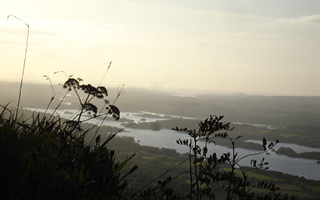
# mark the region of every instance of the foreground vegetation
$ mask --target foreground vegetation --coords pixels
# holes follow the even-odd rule
[[[64,123],[60,120],[47,121],[34,116],[32,125],[19,120],[15,120],[10,116],[6,117],[3,111],[0,116],[0,145],[1,159],[0,170],[1,175],[0,184],[0,195],[2,199],[110,199],[120,199],[123,195],[123,191],[127,185],[127,181],[122,181],[127,175],[120,175],[120,171],[126,163],[128,159],[120,163],[115,161],[115,152],[99,144],[98,140],[91,144],[84,144],[84,138],[86,133],[79,130],[72,131],[74,127],[70,124]]]
[[[133,140],[135,139],[131,137],[116,137],[108,144],[109,148],[114,149],[117,153],[117,160],[122,160],[130,156],[133,151],[135,152],[135,156],[128,165],[128,168],[132,167],[135,163],[139,163],[139,169],[128,178],[129,183],[128,188],[141,189],[148,183],[155,179],[160,175],[165,173],[169,169],[173,169],[165,175],[173,177],[179,173],[187,171],[190,165],[186,162],[175,168],[178,164],[188,158],[188,154],[179,154],[174,150],[144,146],[142,146]],[[281,188],[279,191],[283,194],[287,194],[290,196],[294,195],[299,199],[320,199],[320,181],[308,180],[304,178],[290,175],[268,170],[263,170],[255,169],[248,172],[248,177],[252,184],[258,183],[259,181],[272,182]],[[181,193],[189,193],[188,176],[185,175],[175,179],[169,186]],[[217,196],[224,194],[221,190]],[[150,186],[156,186],[156,181]],[[227,167],[222,167],[222,169],[227,170]]]
[[[86,134],[92,133],[90,129],[83,130],[80,124],[85,121],[82,117],[84,113],[90,113],[92,117],[103,116],[105,117],[110,116],[117,120],[120,118],[120,111],[115,105],[111,104],[105,99],[105,108],[106,112],[98,113],[97,107],[90,102],[95,99],[103,99],[109,95],[105,87],[94,87],[89,84],[80,84],[81,79],[75,79],[71,77],[62,85],[66,90],[65,97],[72,89],[78,95],[81,108],[78,114],[71,119],[65,121],[59,117],[54,117],[54,113],[62,102],[61,100],[53,113],[44,115],[34,114],[25,120],[18,112],[14,112],[3,106],[0,115],[0,145],[1,159],[0,170],[2,177],[0,181],[0,196],[4,199],[119,199],[127,197],[123,192],[127,185],[125,178],[136,170],[138,166],[134,166],[128,173],[121,174],[120,171],[134,155],[121,162],[115,162],[115,151],[105,147],[106,145],[117,133],[111,134],[104,142],[100,142],[100,136],[94,135],[89,143],[85,143]],[[82,91],[85,99],[77,92]],[[49,107],[55,96],[53,96],[48,106]]]
[[[52,95],[43,115],[34,113],[26,118],[20,112],[20,106],[27,51],[28,47],[29,25],[19,18],[13,15],[9,15],[23,22],[28,28],[24,61],[17,105],[16,109],[8,109],[8,105],[1,105],[2,109],[0,113],[0,171],[1,175],[0,184],[0,198],[16,200],[25,199],[166,199],[233,199],[250,200],[289,199],[289,195],[280,193],[280,188],[273,183],[280,180],[251,171],[258,169],[267,169],[268,162],[264,160],[259,161],[252,159],[250,168],[244,168],[238,162],[251,154],[239,157],[235,150],[236,141],[242,136],[230,137],[227,132],[233,129],[229,123],[222,123],[223,116],[211,116],[198,124],[198,129],[174,128],[175,131],[183,131],[189,135],[190,139],[183,140],[179,139],[177,143],[188,148],[190,153],[183,155],[178,155],[175,151],[166,149],[156,150],[151,148],[147,150],[129,149],[133,146],[140,146],[131,141],[121,140],[121,144],[116,146],[126,145],[126,149],[118,149],[121,153],[117,161],[110,144],[121,130],[111,133],[104,137],[100,133],[103,122],[109,117],[120,120],[120,110],[114,104],[122,93],[120,89],[112,104],[108,99],[108,92],[106,88],[100,85],[95,87],[90,84],[81,84],[82,79],[69,76],[62,86],[66,91],[52,112],[46,113],[55,99],[56,93],[49,77],[43,76],[51,83]],[[75,94],[76,100],[80,108],[70,119],[62,119],[54,113],[60,108],[65,98],[72,90]],[[215,142],[216,138],[226,139],[231,143],[232,153],[225,153],[220,156],[208,152],[207,144]],[[139,173],[137,165],[128,166],[129,161],[137,155],[131,151],[139,151],[140,155],[136,156],[139,165],[151,166],[153,170],[149,174]],[[256,154],[264,153],[272,149],[279,141],[269,143],[263,138],[262,146],[264,150]],[[101,119],[98,123],[84,130],[83,124],[93,118]],[[198,146],[199,139],[206,141],[204,146]],[[303,198],[309,198],[313,193],[304,194]],[[166,169],[168,165],[172,166],[162,173],[158,170]],[[97,107],[97,101],[103,102],[101,107]],[[311,190],[319,190],[315,185]],[[158,174],[153,179],[152,174]],[[132,180],[129,187],[128,180]],[[85,113],[90,117],[84,117]],[[130,122],[126,127],[131,126]]]
[[[75,124],[65,120],[52,118],[44,115],[42,119],[39,114],[35,114],[29,120],[15,119],[13,113],[4,106],[0,116],[1,156],[2,162],[0,167],[2,176],[1,183],[1,196],[5,199],[124,199],[183,199],[187,198],[194,199],[193,194],[186,195],[191,191],[195,191],[194,184],[188,180],[191,172],[196,166],[200,166],[196,158],[191,170],[190,163],[184,161],[190,160],[190,155],[181,155],[172,150],[143,147],[133,142],[133,138],[116,138],[114,134],[108,137],[94,136],[96,132],[88,132]],[[268,185],[262,184],[261,177],[266,181],[266,176],[255,178],[255,174],[253,177],[255,188],[261,188],[239,199],[255,199],[261,195],[260,199],[269,199],[270,184],[271,179],[267,177]],[[215,183],[216,192],[200,195],[196,198],[206,197],[210,199],[223,197],[229,199],[219,181],[227,180],[228,176]],[[129,160],[140,165],[152,168],[148,175],[145,170],[137,170],[138,166],[134,164],[124,169]],[[231,170],[229,167],[218,160],[220,172],[213,172],[217,175]],[[242,169],[234,170],[231,174],[235,177],[241,177]],[[119,154],[116,161],[114,147]],[[133,158],[132,151],[136,151],[135,161]],[[280,199],[276,192],[275,194],[274,199]],[[125,179],[131,174],[129,182]],[[279,190],[272,185],[273,191]],[[193,187],[190,191],[187,186]],[[232,193],[237,191],[233,188]]]
[[[91,140],[92,133],[88,135],[83,143],[79,142],[77,146],[75,141],[68,144],[63,144],[59,137],[54,138],[52,135],[56,129],[51,129],[51,135],[49,129],[46,129],[49,125],[42,127],[43,131],[39,139],[35,141],[37,134],[32,135],[30,131],[20,135],[14,134],[14,126],[13,121],[4,121],[5,112],[1,113],[1,156],[2,160],[7,162],[1,162],[1,198],[6,199],[74,199],[75,195],[82,192],[83,198],[87,195],[90,187],[99,191],[97,186],[103,182],[97,182],[94,175],[98,176],[100,172],[96,171],[98,165],[105,166],[108,159],[111,168],[118,168],[119,164],[132,156],[132,152],[135,152],[135,156],[131,160],[124,168],[113,174],[111,169],[109,173],[108,183],[104,183],[105,187],[109,187],[113,176],[113,181],[121,179],[120,171],[122,171],[124,175],[138,164],[139,168],[128,177],[127,182],[122,179],[118,187],[114,187],[111,192],[104,188],[109,193],[108,199],[116,198],[117,199],[124,198],[129,194],[139,191],[143,191],[149,188],[157,188],[157,181],[165,178],[163,177],[174,177],[182,172],[188,171],[189,166],[188,162],[184,162],[188,157],[187,153],[182,155],[173,150],[141,146],[130,137],[115,137],[105,146],[103,151],[98,152],[97,149],[90,152],[87,145]],[[252,184],[256,184],[261,181],[272,182],[281,188],[279,191],[283,194],[294,195],[301,199],[317,199],[320,195],[320,185],[319,181],[313,181],[272,171],[256,169],[248,173],[248,177]],[[188,174],[183,174],[167,185],[180,194],[185,194],[189,192]],[[82,166],[90,166],[88,170],[83,170],[82,175],[83,178],[81,186],[80,178]],[[216,191],[216,198],[221,199],[224,194],[223,191]],[[95,163],[93,159],[100,156],[101,163]],[[104,134],[101,137],[101,141],[105,141],[108,135]],[[222,166],[220,170],[228,170],[227,166]],[[52,149],[55,143],[60,149]],[[21,127],[21,132],[29,129]],[[257,193],[266,191],[255,190]],[[88,189],[82,191],[81,187]],[[162,178],[158,176],[165,174]],[[85,183],[90,183],[84,187]],[[92,193],[91,200],[94,196]]]
[[[171,169],[177,169],[188,164],[187,170],[169,176],[170,169],[156,177],[148,182],[147,177],[137,173],[136,187],[129,187],[126,178],[137,170],[138,166],[134,165],[123,173],[120,173],[127,163],[134,157],[135,153],[123,151],[131,155],[119,161],[115,161],[115,151],[106,146],[112,141],[120,130],[114,133],[110,133],[106,138],[102,138],[99,132],[102,123],[109,115],[116,120],[120,120],[120,111],[114,104],[122,92],[119,92],[115,100],[112,104],[106,99],[108,92],[106,88],[101,86],[95,87],[89,84],[81,84],[82,79],[69,78],[62,86],[66,91],[65,96],[73,90],[78,98],[81,110],[70,119],[65,120],[53,116],[65,98],[62,99],[52,113],[43,115],[34,114],[29,118],[25,119],[13,113],[4,105],[0,116],[1,152],[3,162],[0,169],[2,174],[6,174],[1,181],[1,195],[8,199],[55,199],[59,198],[70,199],[187,199],[213,199],[217,197],[228,199],[288,199],[287,195],[281,195],[277,186],[271,182],[258,181],[254,184],[248,180],[249,170],[242,168],[238,162],[243,158],[238,158],[234,151],[235,143],[240,137],[234,138],[229,137],[227,132],[222,133],[218,131],[231,131],[230,123],[225,124],[221,121],[223,117],[212,116],[204,121],[200,122],[198,132],[194,129],[183,129],[175,128],[176,131],[184,131],[189,134],[190,140],[178,140],[177,143],[190,149],[189,154],[181,161],[173,163]],[[201,139],[205,139],[206,144],[214,142],[215,137],[227,139],[233,144],[233,154],[226,153],[218,157],[215,153],[208,155],[207,146],[201,147],[196,143]],[[101,123],[84,130],[81,125],[89,119],[82,116],[89,113],[90,118],[101,118]],[[252,168],[263,168],[269,163],[262,161],[260,162],[252,159]],[[267,143],[264,138],[262,147],[267,151],[271,150],[276,143]],[[156,164],[153,173],[158,169],[163,169],[162,163],[166,157],[162,157],[159,164],[156,159],[152,165]],[[92,103],[94,99],[101,100],[105,103],[99,113],[97,105]],[[173,154],[172,150],[163,150],[164,154]],[[180,190],[188,185],[188,192]],[[179,188],[175,189],[168,186],[172,184]],[[54,95],[48,105],[48,109],[54,99]],[[150,157],[146,159],[152,161],[156,158]],[[155,181],[159,184],[152,185]],[[144,185],[141,189],[138,185]]]
[[[174,128],[174,130],[186,132],[190,136],[190,140],[177,140],[178,144],[186,146],[189,150],[188,154],[180,155],[173,150],[142,147],[129,138],[120,139],[114,136],[122,129],[114,129],[113,133],[105,134],[106,129],[100,125],[110,116],[116,120],[120,120],[120,111],[114,104],[120,95],[121,91],[116,95],[115,101],[111,104],[106,98],[109,92],[102,86],[95,87],[89,84],[81,84],[82,79],[70,77],[62,86],[66,91],[64,96],[73,91],[77,97],[80,109],[70,120],[62,119],[54,115],[63,102],[64,98],[58,103],[51,113],[38,114],[34,113],[28,118],[16,115],[4,105],[0,117],[1,127],[1,154],[3,162],[1,166],[1,173],[6,174],[2,180],[1,195],[7,199],[55,199],[59,198],[70,199],[228,199],[289,199],[289,195],[298,196],[303,199],[315,198],[319,189],[314,183],[312,188],[309,183],[299,192],[298,182],[294,185],[285,181],[277,176],[266,174],[265,169],[268,164],[265,160],[259,161],[252,159],[250,168],[240,166],[239,161],[243,158],[238,158],[234,150],[240,136],[234,138],[229,136],[227,132],[234,128],[229,123],[222,123],[223,117],[211,116],[207,119],[198,123],[198,129]],[[226,141],[233,149],[232,154],[226,153],[220,156],[208,153],[206,145],[216,141]],[[272,149],[277,142],[268,144],[265,138],[260,146],[264,151],[258,153],[264,153]],[[84,124],[91,118],[101,119],[99,123],[95,125]],[[104,102],[100,111],[93,100]],[[201,147],[196,143],[200,140],[205,140],[206,146]],[[47,107],[48,110],[54,99],[54,94]],[[125,121],[126,127],[133,124],[129,121]],[[280,186],[284,186],[285,190],[280,190]]]

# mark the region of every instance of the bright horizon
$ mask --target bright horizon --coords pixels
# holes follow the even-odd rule
[[[27,26],[13,17],[7,18],[11,13],[30,25],[29,43],[24,80],[28,82],[47,83],[42,75],[48,75],[55,84],[66,80],[64,74],[54,74],[54,72],[63,70],[69,75],[83,78],[86,83],[99,84],[110,62],[113,64],[101,85],[118,86],[124,83],[126,87],[136,87],[181,93],[208,92],[237,92],[253,94],[320,96],[320,2],[316,0],[286,0],[280,1],[254,0],[232,1],[214,0],[192,1],[188,0],[166,1],[149,1],[143,0],[127,1],[123,0],[67,1],[58,0],[53,2],[36,0],[24,1],[13,0],[0,4],[0,58],[1,68],[0,81],[20,81],[27,33]]]

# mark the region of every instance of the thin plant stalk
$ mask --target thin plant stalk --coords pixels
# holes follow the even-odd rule
[[[47,106],[44,114],[46,114],[48,110],[56,95],[53,85],[51,81],[51,80],[48,75],[44,75],[43,77],[47,78],[45,79],[49,81],[51,86],[52,94],[49,104]]]
[[[108,66],[106,71],[100,82],[98,86],[100,86],[106,75],[110,67],[111,67],[112,61],[111,61]]]
[[[192,155],[191,151],[192,153],[191,149],[192,151],[192,146],[190,146],[189,153],[189,164],[190,178],[190,200],[192,200],[192,190],[193,186],[192,171]]]
[[[58,109],[62,103],[69,91],[66,91],[66,92],[63,97],[59,103],[56,107],[51,114],[50,118],[49,116],[49,122],[50,120],[54,115],[55,113]]]
[[[118,90],[118,93],[114,101],[113,102],[114,105],[115,103],[119,97],[120,95],[126,93],[122,90],[125,90],[123,89],[124,87],[124,83],[121,88],[120,85],[117,90]]]
[[[10,16],[14,17],[25,24],[26,25],[28,29],[27,34],[26,44],[25,51],[25,55],[23,65],[22,75],[20,84],[19,95],[17,104],[16,115],[16,119],[17,119],[20,103],[21,96],[22,92],[22,88],[24,75],[26,60],[28,46],[29,32],[29,25],[24,21],[14,15],[10,15],[6,18],[9,19]]]
[[[233,141],[232,142],[232,160],[230,161],[231,169],[229,180],[229,183],[227,196],[227,200],[229,200],[233,198],[233,193],[234,189],[231,189],[232,184],[234,180],[233,179],[235,167],[235,145]]]

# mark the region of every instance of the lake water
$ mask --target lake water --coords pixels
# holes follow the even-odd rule
[[[281,143],[281,142],[277,144],[274,149],[277,150],[282,147],[289,148],[290,148],[296,152],[298,153],[309,152],[320,152],[320,148],[313,148],[299,145],[290,143]],[[251,142],[259,144],[263,143],[261,141],[261,140],[244,140],[247,142]]]
[[[269,152],[269,154],[255,155],[241,160],[240,164],[244,166],[249,166],[251,159],[255,159],[259,162],[264,157],[266,162],[269,162],[269,170],[277,171],[293,175],[301,176],[307,178],[307,179],[320,180],[320,164],[317,164],[317,160],[310,159],[294,158],[276,154],[273,152]],[[174,149],[180,153],[186,153],[189,151],[188,147],[179,145],[175,141],[179,139],[189,139],[188,135],[183,133],[165,129],[158,131],[140,129],[126,128],[126,131],[118,134],[120,136],[131,136],[142,145],[164,148]],[[171,116],[145,112],[138,113],[126,112],[121,112],[121,118],[131,119],[137,122],[150,122],[164,120],[168,120]],[[288,147],[299,153],[304,152],[310,152],[315,151],[320,152],[320,148],[312,148],[294,144],[282,143],[278,143],[275,148]],[[211,153],[215,152],[219,155],[229,152],[231,153],[232,149],[222,146],[210,144],[209,149]],[[57,112],[61,117],[69,119],[72,115],[71,113],[75,113],[75,110],[58,110]],[[257,152],[258,151],[249,150],[240,148],[236,148],[236,151],[239,157]],[[123,128],[120,122],[112,120],[103,121],[103,125]],[[99,123],[100,119],[92,119],[88,122],[95,124]],[[36,110],[44,113],[45,109],[24,108],[31,110]],[[255,140],[247,140],[249,141],[261,144],[261,141]],[[143,114],[153,114],[152,117],[147,117]],[[204,142],[200,141],[199,145],[203,146]],[[266,124],[265,128],[273,128]],[[48,110],[49,114],[53,110]],[[82,119],[86,119],[85,115]],[[256,124],[252,124],[252,126],[256,126]],[[173,117],[179,117],[178,115]]]

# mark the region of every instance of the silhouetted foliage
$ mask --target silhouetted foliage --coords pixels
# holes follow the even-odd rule
[[[106,88],[101,86],[95,87],[89,84],[84,86],[80,84],[81,78],[76,79],[69,77],[62,87],[68,90],[65,95],[73,90],[78,97],[81,108],[79,114],[72,119],[66,120],[54,116],[55,111],[59,108],[64,97],[51,114],[46,114],[42,116],[34,113],[28,120],[22,120],[22,116],[16,117],[6,106],[2,106],[2,111],[0,115],[0,160],[1,158],[0,171],[2,177],[0,180],[0,196],[4,199],[120,199],[125,198],[123,192],[128,184],[126,177],[135,171],[139,167],[135,166],[122,176],[120,172],[126,164],[136,154],[134,154],[120,163],[115,161],[115,152],[107,148],[106,145],[117,133],[110,134],[107,140],[101,145],[100,135],[96,136],[96,131],[90,144],[85,143],[85,137],[92,129],[84,130],[80,127],[82,122],[81,117],[84,112],[93,112],[93,117],[110,115],[117,120],[120,118],[120,111],[115,105],[108,105],[106,113],[98,113],[98,108],[90,101],[95,98],[104,100],[105,105],[110,101],[103,99],[109,95]],[[87,96],[84,101],[81,98],[77,90],[83,91]],[[52,96],[50,104],[54,98]]]
[[[161,197],[165,197],[167,199],[174,199],[178,194],[180,199],[216,199],[217,191],[220,195],[223,190],[225,193],[225,199],[229,200],[234,199],[248,200],[259,199],[269,200],[270,199],[278,200],[283,199],[289,199],[289,197],[276,192],[280,189],[271,182],[267,182],[261,181],[254,185],[249,182],[247,173],[250,169],[244,170],[239,163],[243,158],[264,153],[271,150],[278,141],[267,144],[267,140],[263,138],[262,144],[264,151],[240,157],[238,155],[235,151],[235,143],[241,136],[234,138],[230,137],[227,131],[231,131],[230,123],[222,123],[223,116],[210,116],[210,117],[199,123],[199,130],[184,128],[173,128],[173,130],[187,132],[191,139],[180,140],[178,138],[177,144],[189,147],[189,171],[184,173],[189,173],[190,191],[188,195],[182,196],[172,190],[167,185],[172,181],[171,177],[164,181],[159,181],[158,187],[153,189],[149,188],[149,189],[141,193],[142,197],[149,196],[150,199],[161,199]],[[228,139],[232,144],[232,153],[225,153],[218,157],[216,153],[209,154],[208,144],[215,143],[215,138],[219,138]],[[264,158],[259,162],[253,158],[251,161],[251,169],[267,169],[268,162],[265,162]],[[265,194],[261,195],[251,192],[254,188],[258,188],[266,190]],[[203,140],[206,144],[202,147],[198,145],[198,140]],[[235,172],[240,172],[240,174]]]
[[[24,61],[18,101],[15,115],[5,106],[0,105],[3,109],[0,115],[0,172],[2,176],[0,180],[0,198],[17,200],[24,199],[123,199],[127,198],[132,199],[185,199],[184,195],[179,194],[168,186],[175,178],[170,177],[163,181],[159,180],[156,187],[145,190],[141,190],[131,195],[124,196],[123,192],[127,185],[126,177],[136,171],[138,166],[134,165],[128,172],[121,176],[120,172],[127,163],[136,154],[132,155],[120,163],[115,162],[115,151],[106,148],[106,144],[115,137],[118,132],[109,135],[107,139],[101,144],[101,136],[96,131],[90,143],[86,144],[84,139],[92,129],[85,130],[81,129],[81,123],[96,117],[103,117],[102,122],[109,114],[116,120],[120,120],[120,111],[114,104],[124,90],[120,89],[113,103],[106,99],[108,92],[106,88],[102,86],[95,87],[90,84],[80,84],[84,79],[70,77],[62,86],[67,91],[58,105],[51,114],[47,115],[47,111],[55,96],[54,91],[44,115],[34,114],[27,120],[23,120],[19,113],[19,109],[28,43],[29,25],[14,15],[10,15],[27,24],[28,30]],[[243,170],[239,164],[240,160],[250,155],[239,158],[235,152],[235,143],[241,136],[235,138],[229,137],[227,131],[232,130],[229,123],[222,123],[223,116],[212,116],[199,124],[199,130],[179,129],[177,126],[174,130],[187,132],[192,139],[176,141],[180,145],[189,147],[189,163],[190,193],[186,196],[190,199],[201,199],[205,197],[209,199],[215,199],[215,184],[227,193],[226,199],[288,199],[288,197],[280,198],[280,193],[276,193],[277,187],[272,183],[262,181],[251,187],[247,175],[247,170]],[[72,119],[64,120],[54,115],[67,95],[70,91],[74,91],[78,98],[81,107],[79,113]],[[222,138],[229,139],[232,144],[232,154],[224,153],[220,158],[214,153],[208,156],[208,144],[215,143],[214,138]],[[249,191],[253,188],[262,188],[273,192],[261,197]],[[98,107],[91,102],[94,98],[101,100],[105,103],[104,108],[108,111],[98,113]],[[268,163],[263,160],[259,162],[253,159],[250,164],[252,168],[264,168]],[[267,141],[263,137],[263,147],[265,151],[272,149],[277,142],[267,145]],[[93,115],[90,119],[81,120],[82,115],[86,112]],[[226,163],[232,169],[229,171],[223,171],[219,168]],[[197,144],[199,140],[205,140],[205,146],[201,147]],[[242,176],[238,176],[234,171],[238,167]],[[81,98],[79,91],[83,92],[87,97]],[[51,86],[54,90],[50,78],[45,74],[46,79],[50,81]],[[224,129],[225,133],[215,133]],[[111,65],[110,61],[106,74]],[[159,177],[159,178],[166,174],[169,170]]]

